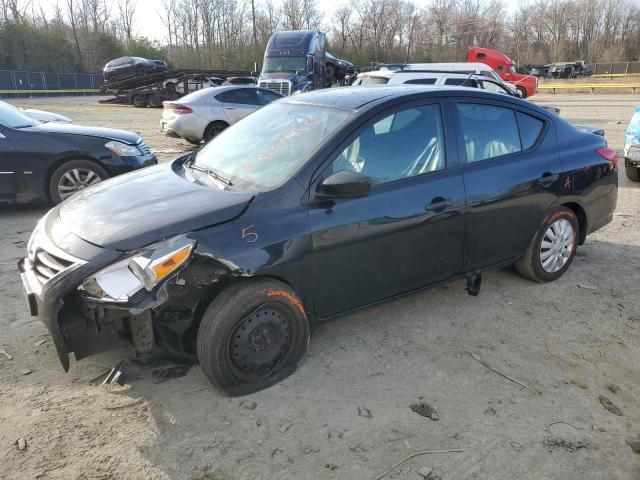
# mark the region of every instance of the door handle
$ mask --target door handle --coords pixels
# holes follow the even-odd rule
[[[554,174],[550,172],[546,172],[544,173],[543,173],[541,178],[539,178],[537,182],[542,186],[544,187],[548,187],[552,185],[560,178],[560,174]]]
[[[225,109],[230,110],[235,110],[235,107],[224,107]]]
[[[432,199],[430,203],[425,206],[425,210],[429,211],[438,212],[444,211],[447,207],[448,208],[454,205],[452,199],[446,199],[439,196]]]

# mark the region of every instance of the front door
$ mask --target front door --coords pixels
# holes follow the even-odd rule
[[[0,126],[0,195],[14,195],[18,192],[19,182],[18,160],[15,148],[11,139],[11,130]]]
[[[331,160],[311,188],[312,193],[324,178],[343,169],[357,171],[372,178],[371,193],[366,197],[314,202],[310,203],[310,222],[314,257],[315,303],[317,315],[324,317],[444,280],[463,271],[464,218],[462,214],[465,193],[461,171],[458,167],[454,134],[447,135],[448,116],[444,117],[441,103],[421,103],[388,110],[369,121],[337,149],[340,153]]]
[[[511,260],[524,252],[548,210],[559,196],[561,168],[552,123],[538,114],[506,103],[486,102],[477,99],[457,100],[455,110],[458,116],[459,148],[467,158],[464,176],[467,198],[465,257],[465,269],[474,270]]]

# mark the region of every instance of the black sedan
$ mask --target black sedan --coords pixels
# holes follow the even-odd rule
[[[9,104],[0,101],[0,203],[25,203],[35,201],[51,201],[56,204],[82,189],[107,178],[157,163],[156,157],[137,134],[118,130],[57,123],[40,123]]]
[[[521,99],[464,88],[383,87],[331,89],[280,99],[229,128],[197,152],[164,165],[135,172],[85,190],[49,212],[38,224],[19,267],[32,315],[38,315],[51,332],[64,368],[68,369],[70,351],[77,360],[126,340],[140,353],[160,347],[183,357],[197,358],[210,381],[228,394],[242,394],[268,386],[292,372],[306,350],[312,325],[319,320],[465,276],[470,294],[478,294],[481,271],[513,263],[523,276],[539,282],[555,281],[567,270],[588,234],[611,222],[617,199],[618,161],[602,136],[581,131],[553,114]]]

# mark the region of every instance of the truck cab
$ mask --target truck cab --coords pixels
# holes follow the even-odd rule
[[[286,31],[274,33],[268,42],[264,57],[262,71],[259,78],[259,87],[267,88],[286,96],[326,87],[326,37],[324,33],[317,31]]]
[[[471,47],[467,53],[466,62],[478,62],[483,63],[491,67],[502,79],[516,87],[521,93],[523,98],[534,95],[537,89],[537,78],[533,76],[520,74],[516,72],[516,66],[515,62],[505,55],[498,51],[477,47]]]

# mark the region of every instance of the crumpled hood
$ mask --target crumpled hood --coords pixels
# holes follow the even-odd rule
[[[134,145],[141,141],[141,137],[136,133],[120,130],[107,128],[93,127],[71,124],[56,123],[48,122],[24,129],[25,130],[40,132],[55,133],[71,135],[76,135],[96,137],[119,141]]]
[[[61,204],[58,213],[60,221],[75,235],[93,244],[122,251],[131,251],[173,236],[232,220],[242,214],[254,196],[250,193],[224,191],[190,182],[178,174],[183,165],[177,161],[172,164],[149,167],[116,177],[81,191]]]

